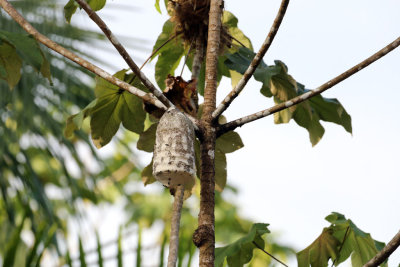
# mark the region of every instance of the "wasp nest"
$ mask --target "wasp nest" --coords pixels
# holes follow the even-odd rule
[[[176,33],[182,32],[183,38],[186,42],[190,44],[194,42],[197,36],[203,36],[205,44],[207,40],[208,25],[210,5],[210,0],[169,0],[168,7],[171,14],[171,21],[175,22],[176,26]],[[225,46],[231,47],[232,39],[227,29],[224,25],[221,30],[221,52]]]
[[[193,187],[195,180],[195,163],[194,140],[194,130],[191,121],[181,112],[174,108],[169,108],[161,118],[157,127],[153,161],[153,176],[165,186],[171,189],[175,189],[179,185],[184,185],[185,189],[189,190]]]

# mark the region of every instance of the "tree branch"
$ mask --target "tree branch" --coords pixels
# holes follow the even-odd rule
[[[257,67],[268,50],[273,41],[276,34],[277,33],[286,11],[287,7],[289,3],[289,0],[282,0],[279,10],[271,28],[265,40],[260,49],[253,59],[251,63],[240,80],[235,87],[225,98],[218,106],[214,112],[213,112],[212,116],[214,120],[216,119],[227,109],[234,99],[238,96],[254,73]]]
[[[198,227],[193,236],[193,240],[196,246],[198,246],[200,251],[199,262],[199,267],[214,267],[214,262],[215,256],[214,252],[215,248],[215,218],[214,214],[215,202],[215,161],[214,163],[216,133],[212,118],[212,114],[215,109],[216,99],[217,77],[217,67],[220,48],[220,43],[222,19],[223,0],[211,0],[209,15],[208,34],[206,56],[206,71],[205,75],[206,79],[204,94],[203,112],[201,121],[203,127],[203,138],[201,144],[201,168],[200,183],[201,187],[200,196],[200,210],[198,218]]]
[[[400,243],[400,230],[387,245],[376,255],[362,267],[377,267],[387,259],[388,259],[391,254],[399,247]]]
[[[118,40],[105,23],[97,14],[97,13],[92,10],[85,0],[75,0],[85,11],[88,15],[98,26],[113,45],[131,69],[133,72],[150,91],[152,93],[167,107],[175,106],[162,94],[162,92],[157,89],[139,68],[130,56],[122,44]]]
[[[332,79],[315,89],[307,92],[301,95],[287,101],[279,104],[272,107],[227,123],[220,126],[218,130],[218,136],[226,132],[242,126],[247,123],[251,122],[270,115],[290,107],[298,104],[309,99],[314,96],[318,95],[346,79],[376,61],[390,52],[396,48],[400,45],[400,37],[399,37],[377,52],[360,63],[354,66],[336,77]]]
[[[58,53],[97,75],[111,83],[137,96],[142,99],[146,102],[152,104],[161,109],[166,110],[166,106],[152,95],[153,94],[146,93],[139,89],[113,76],[102,69],[80,57],[67,49],[59,45],[37,31],[29,22],[25,20],[13,6],[6,0],[0,0],[0,4],[5,11],[28,33],[30,34],[39,42]]]
[[[170,243],[169,248],[168,262],[167,267],[176,267],[177,257],[178,257],[179,237],[179,233],[181,213],[183,204],[184,192],[184,185],[179,185],[181,186],[177,186],[175,193],[174,199],[173,210],[171,221]]]
[[[196,87],[195,91],[193,95],[193,99],[196,109],[197,112],[198,108],[198,89],[197,91],[198,80],[202,64],[204,60],[204,47],[203,40],[204,40],[202,35],[201,32],[200,33],[196,40],[196,47],[192,65],[192,73],[191,78],[192,80],[196,80]]]

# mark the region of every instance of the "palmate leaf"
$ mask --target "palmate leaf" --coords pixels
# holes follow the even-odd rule
[[[351,118],[339,101],[336,99],[325,98],[319,95],[290,108],[281,111],[274,114],[274,122],[278,124],[281,123],[287,123],[292,119],[300,126],[306,129],[309,133],[310,140],[313,146],[317,144],[322,137],[325,131],[320,121],[332,122],[337,124],[343,126],[346,131],[352,133]],[[276,60],[275,65],[269,66],[262,61],[254,73],[254,78],[263,84],[260,91],[265,97],[273,97],[276,104],[284,102],[309,91],[305,86],[295,80],[288,72],[287,66],[283,62]],[[252,60],[255,54],[247,48],[241,48],[236,52],[227,56],[225,63],[227,67],[240,73],[244,73]]]
[[[329,228],[324,228],[320,236],[309,246],[305,249],[297,253],[297,259],[299,267],[309,267],[307,266],[316,267],[324,267],[328,266],[329,259],[336,259],[338,255],[338,251],[339,249],[340,243],[337,239],[332,236],[333,230]]]
[[[20,72],[22,65],[22,61],[23,61],[32,66],[36,71],[40,73],[51,82],[50,65],[35,39],[31,36],[27,34],[16,33],[0,30],[0,78],[7,81],[11,89],[17,84],[21,76]]]
[[[123,90],[101,78],[96,78],[96,85],[95,92],[97,99],[96,105],[90,110],[91,118],[91,122],[90,122],[92,138],[93,142],[98,149],[109,143],[111,139],[116,133],[121,122],[124,127],[133,132],[138,133],[142,133],[144,126],[144,122],[146,115],[142,107],[142,101],[137,97]],[[113,75],[122,80],[131,81],[133,76],[125,74],[127,70],[122,70]]]
[[[345,218],[345,216],[339,213],[334,212],[325,218],[331,225],[323,230],[322,234],[307,248],[297,253],[298,267],[306,267],[310,266],[321,267],[327,266],[329,260],[335,261],[335,266],[336,266],[348,259],[351,255],[352,267],[361,267],[384,247],[384,243],[379,242],[371,238],[370,234],[364,232],[360,229],[350,220]],[[385,263],[379,266],[387,266],[387,264]]]
[[[256,247],[253,242],[256,242],[257,246],[264,247],[264,241],[261,236],[267,233],[271,233],[268,229],[268,224],[257,223],[253,224],[248,234],[239,239],[231,244],[224,247],[216,248],[215,251],[215,266],[220,267],[222,266],[226,258],[229,266],[232,267],[241,267],[245,264],[249,262],[253,256],[253,251]]]

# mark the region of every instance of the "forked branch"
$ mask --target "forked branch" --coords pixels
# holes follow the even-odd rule
[[[166,107],[170,107],[174,105],[163,95],[161,91],[156,88],[153,84],[145,75],[136,64],[130,56],[122,44],[118,40],[105,23],[97,14],[96,12],[92,10],[85,0],[75,0],[85,11],[88,15],[98,26],[113,45],[131,69],[136,76],[140,79],[144,86],[149,89],[149,91],[155,95]]]
[[[289,0],[282,0],[279,10],[271,28],[265,40],[260,49],[253,59],[251,63],[240,80],[235,87],[225,98],[218,106],[214,112],[213,112],[212,116],[214,120],[218,118],[229,106],[232,102],[239,94],[243,89],[253,74],[271,45],[276,34],[277,33],[286,11],[287,7],[289,3]]]
[[[314,96],[318,95],[346,79],[376,61],[390,52],[396,48],[400,45],[400,37],[399,37],[385,47],[366,59],[360,63],[356,65],[334,78],[325,83],[317,88],[287,101],[279,104],[272,107],[227,123],[220,126],[218,132],[218,136],[228,131],[232,130],[245,124],[259,119],[270,115],[290,107],[298,104],[309,99]]]
[[[91,63],[77,55],[65,48],[59,45],[37,31],[29,22],[25,20],[17,10],[6,0],[0,0],[0,4],[5,11],[28,33],[30,34],[39,42],[58,53],[74,62],[111,83],[139,97],[148,103],[152,104],[161,109],[166,110],[165,105],[157,99],[151,94],[145,92],[113,76],[104,70]]]
[[[376,255],[362,267],[377,267],[387,259],[388,259],[391,254],[399,247],[400,243],[400,230],[387,245]]]

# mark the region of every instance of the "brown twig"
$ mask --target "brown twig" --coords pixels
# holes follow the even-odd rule
[[[197,81],[197,84],[196,89],[193,95],[193,100],[195,104],[196,110],[198,110],[198,89],[199,76],[202,64],[204,60],[204,50],[203,35],[200,33],[196,40],[196,47],[193,60],[192,67],[192,72],[191,79]]]
[[[387,259],[388,259],[391,254],[399,247],[400,243],[400,230],[393,238],[393,239],[389,241],[387,245],[376,255],[363,266],[364,267],[377,267]]]
[[[287,101],[279,104],[272,107],[227,123],[220,126],[218,132],[218,136],[226,132],[242,126],[247,123],[251,122],[270,115],[290,107],[298,104],[309,99],[314,96],[318,95],[351,76],[387,54],[396,48],[400,45],[400,37],[399,37],[377,52],[360,63],[354,66],[336,77],[332,79],[315,89],[307,92],[301,95]]]
[[[251,242],[259,249],[272,258],[278,262],[286,267],[287,267],[289,266],[278,259],[270,253],[265,250],[254,241]]]
[[[225,98],[218,106],[212,115],[213,119],[216,120],[229,106],[232,102],[239,94],[243,89],[253,74],[271,45],[276,34],[277,33],[286,11],[290,0],[282,0],[279,10],[271,28],[265,40],[260,49],[253,59],[247,70],[245,72],[240,80],[235,87]]]
[[[58,53],[97,75],[111,83],[139,97],[148,103],[152,104],[161,109],[166,110],[166,106],[152,95],[153,94],[146,93],[139,89],[113,76],[102,69],[80,57],[67,49],[59,45],[37,31],[29,22],[25,20],[13,6],[6,0],[0,0],[0,4],[5,11],[28,33],[30,34],[39,42]]]
[[[160,90],[158,90],[139,68],[130,56],[126,50],[111,31],[105,23],[97,14],[97,13],[92,10],[85,0],[75,0],[85,11],[88,15],[98,26],[102,30],[104,34],[110,41],[131,69],[136,76],[140,79],[144,86],[149,89],[149,91],[155,95],[166,107],[170,107],[174,105],[164,96]]]

